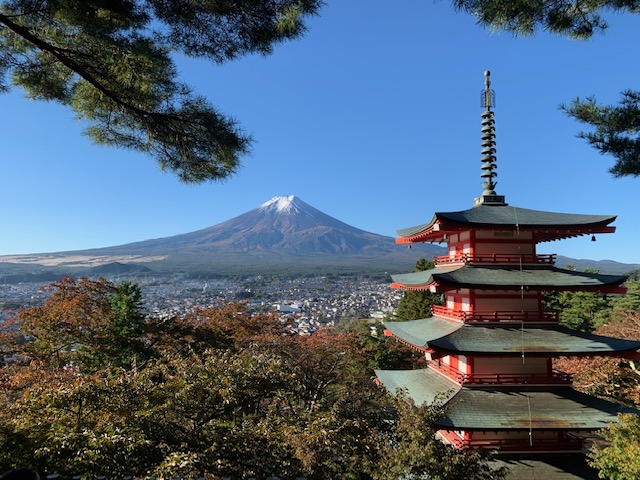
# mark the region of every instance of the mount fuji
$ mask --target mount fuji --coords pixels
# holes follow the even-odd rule
[[[432,245],[418,245],[412,250],[396,245],[393,238],[368,232],[351,226],[316,209],[294,195],[275,197],[256,208],[229,220],[201,230],[169,237],[142,241],[118,246],[78,251],[8,257],[0,257],[0,262],[24,263],[73,267],[93,267],[114,263],[143,265],[157,271],[185,271],[191,273],[234,274],[253,274],[271,272],[287,272],[291,273],[405,271],[413,267],[417,259],[446,253],[444,248]]]

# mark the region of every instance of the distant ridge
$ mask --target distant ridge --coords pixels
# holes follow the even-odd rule
[[[222,223],[196,231],[169,237],[142,241],[113,247],[35,255],[14,256],[13,262],[64,266],[68,268],[91,267],[113,262],[143,264],[154,270],[183,271],[194,273],[238,274],[242,273],[253,274],[267,270],[297,273],[381,271],[404,271],[414,266],[417,258],[443,254],[447,250],[437,245],[420,245],[411,250],[396,244],[393,238],[368,232],[349,225],[320,211],[293,195],[274,197],[256,208]],[[7,257],[0,257],[0,261],[12,261]]]
[[[298,256],[367,254],[374,255],[382,255],[404,251],[403,247],[396,245],[393,238],[372,233],[353,227],[320,211],[293,195],[277,196],[250,211],[214,226],[188,233],[164,238],[142,241],[119,246],[70,253],[79,253],[117,255],[171,255],[191,253],[238,253],[263,255],[270,252],[280,255]],[[433,247],[434,252],[444,251],[443,247]]]
[[[258,275],[270,273],[299,275],[371,273],[383,275],[411,271],[419,258],[446,254],[446,248],[437,245],[417,244],[411,250],[396,244],[394,238],[368,232],[349,225],[320,211],[293,195],[274,197],[256,208],[224,222],[193,232],[110,247],[76,251],[0,257],[0,274],[6,279],[48,278],[68,273],[90,275],[141,275],[155,272],[206,275]],[[579,260],[559,256],[557,262],[560,267],[571,264],[580,271],[587,267],[598,269],[602,273],[621,274],[640,269],[640,265],[605,261]]]

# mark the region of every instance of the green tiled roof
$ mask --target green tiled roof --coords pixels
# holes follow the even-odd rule
[[[463,389],[448,402],[446,416],[438,424],[446,428],[468,430],[559,430],[596,430],[606,427],[608,422],[615,421],[618,413],[626,412],[639,414],[636,410],[578,392],[568,387],[562,387],[547,390],[537,389]]]
[[[425,319],[403,322],[386,322],[385,326],[393,335],[418,347],[429,347],[452,352],[486,354],[509,354],[525,352],[531,354],[551,354],[555,353],[565,355],[596,354],[640,350],[640,342],[613,338],[575,331],[556,325],[527,325],[522,328],[518,326],[484,326],[472,324],[463,325],[434,317]]]
[[[437,397],[443,402],[449,399],[461,389],[460,385],[453,382],[449,381],[441,375],[430,369],[419,369],[415,370],[376,370],[375,373],[379,380],[390,393],[395,395],[399,389],[406,390],[407,395],[414,400],[417,405],[425,404],[432,404]]]
[[[388,321],[384,324],[386,329],[390,331],[393,335],[400,338],[417,347],[424,347],[431,341],[448,335],[463,327],[463,324],[444,320],[434,317],[419,320],[398,322]]]
[[[516,327],[476,327],[468,326],[452,334],[433,341],[431,345],[440,349],[463,352],[492,353],[506,353],[523,352],[531,354],[538,353],[559,353],[565,355],[590,354],[596,354],[627,351],[634,351],[640,348],[640,342],[601,336],[579,332],[559,326],[548,326],[520,328]]]
[[[435,214],[429,223],[399,230],[397,234],[402,237],[410,236],[426,230],[435,224],[437,220],[480,226],[480,225],[493,226],[517,225],[522,228],[533,227],[544,227],[555,228],[586,226],[600,224],[606,225],[614,221],[617,216],[607,215],[573,214],[539,211],[510,206],[501,206],[480,204],[480,205],[463,211],[453,212],[440,212]]]
[[[443,428],[457,430],[596,430],[607,426],[608,422],[614,421],[618,413],[626,412],[640,414],[638,410],[622,406],[578,392],[568,387],[559,387],[546,389],[536,388],[516,388],[498,389],[476,388],[462,388],[447,381],[430,369],[404,371],[376,371],[377,376],[390,393],[396,394],[399,389],[405,389],[416,404],[432,403],[439,394],[447,400],[445,417],[438,423]]]
[[[578,272],[556,268],[537,268],[479,267],[465,265],[460,267],[442,268],[437,268],[429,270],[404,274],[393,275],[392,278],[395,283],[408,287],[414,287],[427,286],[435,282],[443,284],[453,284],[461,287],[484,288],[497,288],[518,286],[543,287],[571,287],[580,288],[599,287],[611,285],[615,286],[624,282],[627,277],[623,276]]]

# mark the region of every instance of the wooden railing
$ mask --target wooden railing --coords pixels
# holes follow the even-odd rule
[[[485,264],[532,265],[554,265],[557,254],[545,254],[541,255],[527,254],[475,254],[471,255],[466,253],[460,253],[452,256],[435,256],[434,261],[436,265],[441,265],[458,263],[479,264]]]
[[[107,480],[109,477],[97,475],[86,475],[63,476],[59,474],[50,474],[43,477],[47,480],[74,480],[82,478],[94,478],[97,480]],[[239,476],[235,477],[227,476],[219,477],[221,476],[206,474],[206,477],[197,477],[201,480],[207,478],[225,480],[232,480],[239,479]],[[274,475],[267,477],[260,477],[269,480],[284,480],[285,477],[281,477]],[[123,480],[132,480],[132,476],[125,476],[123,477],[110,477],[114,480],[120,478]],[[144,480],[158,480],[158,477],[134,477]],[[296,476],[295,480],[307,480],[307,476]],[[170,477],[174,480],[186,480],[182,477]],[[256,477],[241,477],[249,480],[256,480]],[[290,476],[285,478],[291,478]]]
[[[583,447],[583,442],[578,439],[565,438],[551,439],[536,439],[534,433],[531,440],[527,438],[517,439],[473,439],[465,440],[456,435],[452,432],[440,432],[446,440],[457,448],[473,448],[495,450],[502,452],[526,450],[528,451],[535,450],[542,451],[546,450],[573,451],[581,451]]]
[[[563,372],[553,371],[551,375],[543,374],[465,374],[463,377],[463,383],[468,384],[481,385],[492,384],[514,384],[518,385],[523,384],[571,384],[571,376]]]
[[[559,311],[478,311],[468,312],[450,309],[448,307],[440,305],[434,305],[432,308],[433,315],[447,319],[462,321],[495,322],[557,322],[559,319]]]
[[[505,385],[526,385],[571,384],[571,375],[555,370],[548,374],[500,373],[464,373],[444,363],[430,362],[429,366],[442,374],[455,381],[466,386]]]

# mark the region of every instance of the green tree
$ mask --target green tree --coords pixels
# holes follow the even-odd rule
[[[140,285],[130,282],[124,282],[115,285],[115,293],[109,298],[112,312],[109,323],[106,327],[106,340],[101,346],[102,356],[115,365],[127,368],[149,358],[150,352],[145,342],[145,336],[154,322],[148,323],[142,304],[142,294]]]
[[[424,367],[425,357],[404,344],[384,335],[384,326],[381,322],[377,322],[373,325],[375,334],[372,334],[372,326],[368,319],[357,319],[346,322],[341,322],[336,328],[337,331],[355,335],[355,341],[360,349],[362,357],[368,360],[368,370],[383,369],[408,369],[420,367]]]
[[[73,349],[52,358],[42,339],[31,335],[14,360],[0,368],[0,470],[28,464],[42,473],[56,472],[69,477],[73,475],[119,477],[195,478],[207,475],[265,479],[275,474],[285,479],[305,475],[311,480],[335,479],[371,480],[387,469],[388,455],[402,454],[396,471],[414,449],[413,435],[418,435],[427,447],[414,466],[431,478],[457,478],[463,466],[472,473],[487,466],[483,458],[443,446],[435,439],[435,415],[426,407],[418,410],[405,402],[400,404],[372,381],[368,352],[356,334],[325,330],[310,336],[292,336],[275,315],[249,315],[246,304],[237,303],[200,311],[155,323],[147,317],[142,331],[149,353],[147,361],[122,369],[116,348],[100,349],[103,361],[92,364],[93,368],[75,368],[78,357]],[[20,313],[24,328],[47,327],[51,345],[88,344],[87,353],[97,348],[93,338],[109,343],[107,334],[115,329],[122,337],[139,335],[139,290],[128,283],[118,287],[104,281],[66,280],[57,284],[46,304]],[[399,432],[413,427],[409,436]],[[55,331],[63,336],[55,341]]]
[[[518,35],[531,35],[541,30],[582,40],[589,39],[596,33],[604,32],[608,26],[604,17],[611,13],[640,13],[640,0],[592,0],[584,1],[562,0],[558,1],[544,0],[537,1],[521,0],[453,0],[453,4],[456,9],[473,15],[481,25],[498,30],[503,30]],[[578,98],[561,107],[567,115],[591,127],[592,131],[582,132],[577,135],[584,139],[601,153],[613,156],[616,161],[609,171],[615,177],[640,175],[640,91],[626,90],[621,93],[621,101],[616,105],[599,105],[593,96],[582,100]]]
[[[250,53],[270,54],[275,44],[299,37],[305,30],[304,19],[320,10],[321,0],[226,0],[211,2],[144,0],[77,0],[55,1],[12,0],[0,2],[0,89],[7,90],[9,76],[13,85],[23,88],[32,99],[54,101],[71,108],[87,125],[85,132],[95,143],[132,149],[154,156],[162,169],[172,171],[184,182],[199,182],[223,179],[237,171],[240,156],[248,151],[251,139],[237,127],[235,120],[219,112],[204,98],[179,81],[172,54],[184,55],[222,63]]]
[[[613,298],[612,304],[615,309],[620,310],[627,313],[640,312],[640,280],[628,280],[625,284],[627,291],[625,295]]]
[[[557,297],[558,305],[560,312],[560,323],[566,327],[585,332],[591,332],[604,324],[610,317],[611,313],[611,309],[607,295],[593,292],[562,292]]]
[[[444,443],[436,437],[436,424],[445,412],[437,403],[431,406],[424,405],[417,407],[400,394],[396,403],[397,417],[392,434],[392,441],[384,445],[386,462],[384,468],[375,471],[373,478],[377,480],[395,480],[403,478],[419,480],[456,480],[460,479],[479,480],[503,479],[507,472],[504,468],[494,469],[486,462],[487,458],[481,451],[475,450],[459,451]]]
[[[598,469],[600,478],[615,480],[635,480],[640,478],[640,419],[637,415],[629,414],[620,414],[616,423],[611,423],[606,429],[602,430],[602,434],[609,443],[606,447],[600,447],[595,444],[589,455],[589,462],[594,468]]]
[[[640,6],[640,0],[592,0],[581,2],[570,0],[562,0],[558,1],[542,0],[533,2],[525,0],[453,0],[453,5],[457,9],[473,15],[480,24],[498,30],[503,30],[518,35],[531,35],[542,29],[557,34],[583,40],[589,38],[595,33],[604,31],[608,26],[602,15],[610,12],[623,13],[638,13]]]
[[[67,277],[44,288],[52,293],[43,305],[20,311],[17,316],[9,321],[9,328],[1,334],[5,354],[23,355],[54,368],[60,368],[72,364],[87,370],[96,370],[107,364],[130,368],[135,362],[147,359],[150,352],[143,338],[155,322],[146,322],[141,305],[141,294],[139,285],[126,282],[116,285],[104,279],[93,280],[83,277],[76,279]]]
[[[571,291],[557,292],[546,292],[544,295],[545,308],[552,310],[556,310],[560,312],[560,323],[566,327],[585,332],[591,332],[608,322],[612,315],[611,300],[608,295],[596,292],[575,292]],[[597,269],[585,268],[584,273],[598,273]],[[571,265],[567,265],[565,269],[575,271],[575,268]]]
[[[397,309],[394,315],[394,319],[399,320],[415,320],[430,317],[432,313],[432,305],[440,303],[440,296],[429,291],[421,290],[406,290],[398,305]],[[416,263],[415,272],[429,270],[435,267],[435,262],[421,258]]]

